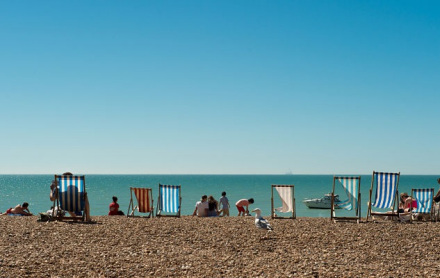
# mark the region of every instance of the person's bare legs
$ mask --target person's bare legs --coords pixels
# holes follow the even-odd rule
[[[87,222],[91,221],[90,212],[89,202],[88,199],[87,194],[85,194],[85,212],[86,220]]]

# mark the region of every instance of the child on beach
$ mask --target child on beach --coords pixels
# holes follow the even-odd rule
[[[196,203],[195,209],[193,213],[193,216],[206,217],[208,213],[208,210],[209,206],[207,200],[207,195],[203,195],[201,198],[201,200]]]
[[[116,196],[113,196],[112,198],[113,202],[109,205],[109,211],[108,215],[124,215],[124,213],[120,210],[119,209],[119,204],[117,203],[118,199]]]
[[[228,199],[226,196],[226,192],[222,192],[222,196],[219,200],[219,201],[222,206],[222,208],[219,212],[219,216],[229,216],[229,209],[230,207]]]
[[[249,214],[249,211],[248,207],[249,205],[254,203],[254,199],[252,198],[248,199],[240,199],[240,200],[236,202],[236,206],[238,210],[238,216],[245,216]],[[246,207],[246,210],[243,208]]]

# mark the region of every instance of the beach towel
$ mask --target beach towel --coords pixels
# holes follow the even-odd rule
[[[275,187],[281,199],[282,203],[282,207],[277,208],[274,210],[285,213],[288,212],[293,212],[292,193],[292,187]]]

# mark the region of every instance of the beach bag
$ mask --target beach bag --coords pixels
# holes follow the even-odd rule
[[[39,213],[39,216],[37,221],[42,222],[47,222],[52,220],[52,218],[49,214],[45,213]]]

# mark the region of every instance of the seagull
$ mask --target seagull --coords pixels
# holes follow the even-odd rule
[[[256,213],[255,218],[255,225],[258,229],[265,230],[268,232],[274,231],[273,230],[273,229],[269,222],[261,216],[261,210],[258,208],[255,209],[251,211]],[[268,237],[267,233],[265,236],[260,239],[267,239]]]

